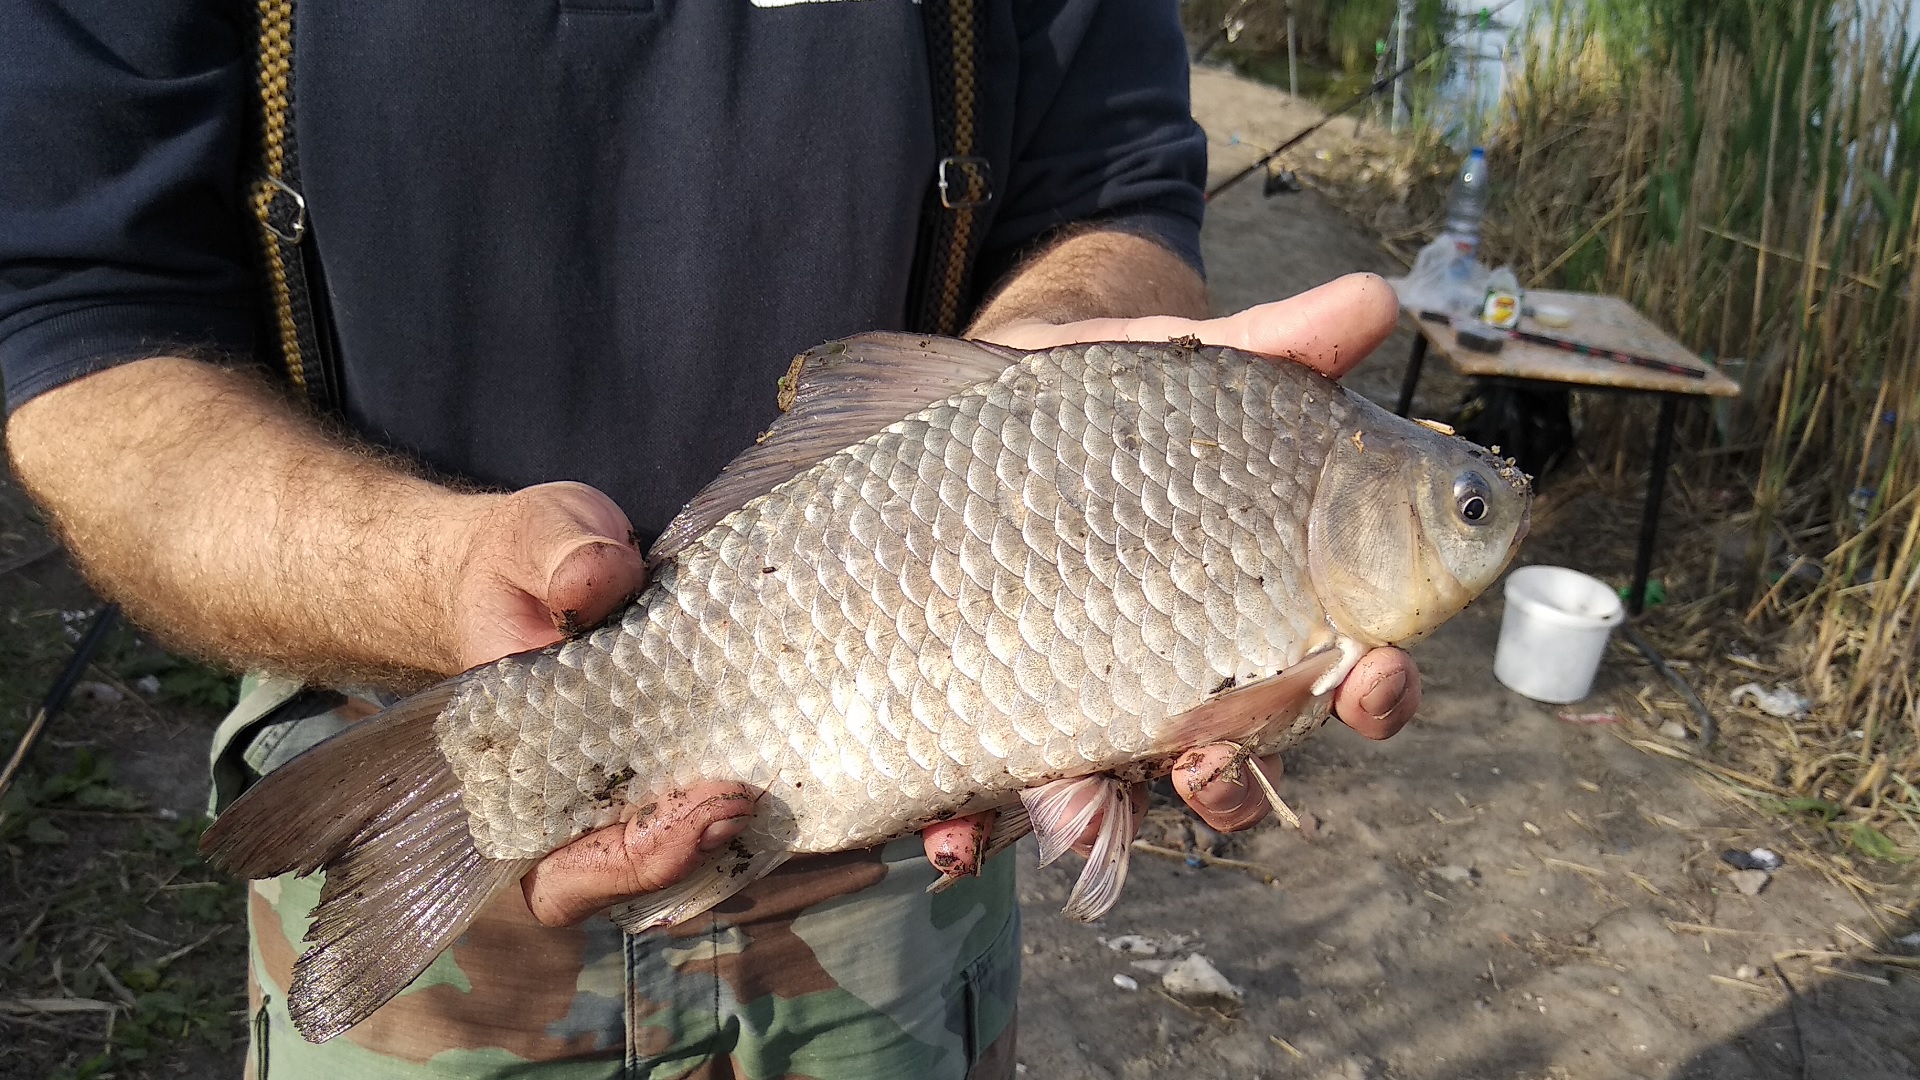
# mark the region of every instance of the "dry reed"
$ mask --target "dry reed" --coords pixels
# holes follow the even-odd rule
[[[1920,851],[1920,443],[1920,57],[1903,7],[1871,0],[1762,0],[1706,5],[1680,0],[1544,0],[1520,36],[1489,143],[1494,190],[1483,249],[1490,262],[1512,264],[1526,284],[1621,294],[1743,383],[1739,402],[1696,411],[1685,432],[1658,563],[1673,601],[1648,613],[1642,630],[1683,662],[1724,721],[1723,767],[1759,782],[1738,786],[1740,797],[1803,822],[1825,847],[1830,875],[1863,888],[1855,863],[1883,882]],[[1619,398],[1591,404],[1608,422],[1588,425],[1584,475],[1560,482],[1563,508],[1586,496],[1630,503],[1648,441],[1646,406]],[[1396,246],[1436,230],[1457,157],[1429,131],[1400,147],[1410,190],[1332,188],[1336,198],[1374,224],[1397,215],[1412,224]],[[1807,716],[1781,719],[1729,703],[1727,690],[1746,681],[1797,686],[1814,701]],[[1631,545],[1611,524],[1632,512],[1583,518],[1588,551]],[[1657,690],[1638,699],[1655,713],[1673,707]]]
[[[1715,564],[1681,601],[1652,616],[1648,629],[1722,690],[1732,680],[1795,683],[1815,701],[1807,717],[1781,720],[1715,701],[1729,716],[1729,744],[1745,772],[1768,778],[1750,797],[1829,828],[1836,842],[1885,861],[1920,854],[1920,674],[1914,667],[1920,593],[1920,261],[1920,65],[1901,10],[1861,0],[1724,5],[1708,20],[1686,4],[1552,4],[1521,41],[1518,72],[1497,122],[1492,160],[1497,210],[1487,248],[1536,283],[1622,294],[1743,382],[1743,401],[1693,430],[1694,476],[1741,492],[1734,505],[1677,508],[1695,527],[1669,534],[1668,561]],[[1744,600],[1729,619],[1725,582]]]
[[[1907,0],[1539,0],[1515,42],[1505,90],[1488,135],[1494,185],[1483,258],[1513,266],[1526,284],[1622,295],[1742,383],[1741,400],[1688,414],[1670,487],[1657,567],[1671,600],[1646,614],[1641,628],[1693,679],[1723,722],[1714,786],[1789,820],[1830,879],[1858,891],[1897,881],[1920,891],[1920,758],[1920,330],[1920,49],[1908,31]],[[1390,147],[1369,133],[1344,160],[1284,159],[1408,259],[1437,230],[1458,159],[1430,122]],[[1549,513],[1574,526],[1557,542],[1624,571],[1652,411],[1641,401],[1575,402],[1589,413],[1581,471],[1549,484]],[[1813,700],[1808,715],[1781,719],[1729,700],[1743,681],[1795,686]],[[1655,680],[1625,700],[1650,726],[1689,715]],[[1277,0],[1245,0],[1247,13],[1283,9]]]

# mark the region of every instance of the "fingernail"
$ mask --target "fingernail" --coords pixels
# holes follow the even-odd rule
[[[1253,791],[1251,779],[1230,780],[1222,776],[1199,793],[1201,797],[1216,814],[1233,814],[1242,811]],[[1230,794],[1231,802],[1224,800]],[[1211,798],[1217,791],[1221,795]],[[1249,764],[1243,767],[1250,768],[1254,766]]]
[[[590,536],[576,540],[552,556],[546,569],[545,580],[546,596],[550,598],[555,590],[557,576],[577,554],[599,546],[620,551],[625,550],[616,542],[605,537]]]
[[[744,832],[749,823],[749,817],[743,816],[715,822],[706,827],[697,844],[700,851],[710,852],[724,845]]]
[[[1404,699],[1407,688],[1407,678],[1404,670],[1397,670],[1380,679],[1364,693],[1360,701],[1361,708],[1370,716],[1377,720],[1384,720]]]

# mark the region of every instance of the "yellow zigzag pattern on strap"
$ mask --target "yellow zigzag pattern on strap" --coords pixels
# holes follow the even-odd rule
[[[262,113],[265,177],[253,183],[249,202],[260,228],[276,321],[288,378],[303,394],[307,389],[303,358],[293,313],[291,289],[279,239],[269,225],[271,204],[284,167],[293,27],[293,0],[258,0],[257,9],[260,22],[258,85]]]
[[[974,101],[976,90],[976,24],[973,0],[953,0],[951,26],[955,89],[955,157],[975,156]],[[977,208],[969,206],[954,210],[952,242],[948,247],[946,265],[942,274],[937,329],[944,333],[957,333],[962,281],[966,268],[972,228]],[[972,203],[981,197],[980,178],[976,170],[968,168],[965,200]]]

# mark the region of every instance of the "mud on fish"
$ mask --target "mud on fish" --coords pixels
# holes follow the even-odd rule
[[[326,881],[289,998],[298,1029],[317,1042],[347,1030],[401,990],[459,935],[483,903],[548,853],[659,793],[705,781],[739,781],[760,793],[750,828],[679,883],[616,912],[630,931],[676,923],[705,912],[795,854],[867,848],[957,814],[1001,808],[991,848],[1037,832],[1045,859],[1066,851],[1098,810],[1106,814],[1068,913],[1096,919],[1119,897],[1134,823],[1125,780],[1166,770],[1183,750],[1227,740],[1264,754],[1292,746],[1325,721],[1331,690],[1368,648],[1421,639],[1498,578],[1527,527],[1530,484],[1511,464],[1445,432],[1394,416],[1306,368],[1221,348],[1124,343],[1078,345],[1031,353],[941,338],[869,333],[803,353],[783,384],[783,417],[688,505],[650,552],[651,585],[625,612],[586,636],[472,669],[339,734],[256,784],[207,831],[202,848],[221,867],[252,878],[326,870]]]

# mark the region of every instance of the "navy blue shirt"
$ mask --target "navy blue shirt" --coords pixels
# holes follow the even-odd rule
[[[648,536],[772,419],[776,380],[793,354],[833,336],[903,324],[919,217],[936,158],[920,9],[908,0],[835,0],[761,7],[746,0],[298,0],[296,102],[302,185],[340,339],[347,422],[357,433],[453,477],[503,487],[574,478],[607,490]],[[240,193],[252,169],[243,126],[250,96],[251,5],[222,0],[0,0],[0,357],[9,408],[90,370],[168,351],[246,358],[259,331],[254,246]],[[977,281],[988,285],[1059,226],[1099,218],[1151,235],[1196,265],[1206,147],[1188,112],[1186,53],[1172,0],[984,0],[983,132],[997,187]]]

